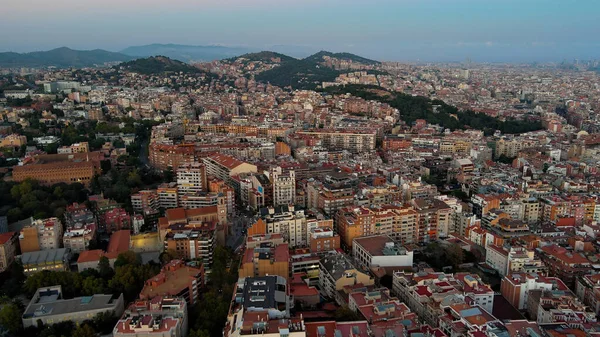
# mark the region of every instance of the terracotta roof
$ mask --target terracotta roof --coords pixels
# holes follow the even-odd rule
[[[88,262],[99,261],[100,259],[104,254],[102,250],[98,249],[94,250],[89,250],[81,252],[78,258],[77,263],[84,263]]]
[[[119,254],[128,251],[130,247],[130,230],[121,230],[116,232],[111,235],[107,251],[107,253],[117,253]]]
[[[17,232],[6,232],[8,233],[4,233],[0,234],[0,244],[2,244],[2,245],[9,241],[16,233]]]

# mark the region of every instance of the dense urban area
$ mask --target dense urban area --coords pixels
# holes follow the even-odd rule
[[[552,64],[482,64],[469,61],[449,64],[409,64],[371,60],[353,54],[320,52],[301,60],[269,51],[209,62],[185,63],[162,55],[92,67],[3,66],[0,77],[0,336],[126,337],[477,337],[600,336],[600,171],[600,68],[597,61],[577,61]]]

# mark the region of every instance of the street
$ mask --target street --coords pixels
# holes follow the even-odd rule
[[[253,223],[253,217],[249,216],[245,214],[241,214],[236,210],[230,221],[231,227],[231,233],[227,239],[227,246],[233,248],[231,249],[237,250],[243,243],[245,239],[246,235],[246,228]]]

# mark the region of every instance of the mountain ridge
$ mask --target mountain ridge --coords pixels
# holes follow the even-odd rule
[[[131,46],[121,50],[120,53],[134,57],[149,57],[162,55],[178,61],[187,62],[210,61],[218,59],[223,59],[235,57],[252,51],[251,49],[242,47],[231,47],[216,45],[189,45],[168,43],[170,44],[153,43],[145,45]]]
[[[104,63],[130,61],[132,57],[119,53],[112,52],[101,49],[85,50],[77,50],[66,47],[61,47],[45,51],[37,51],[26,53],[4,52],[0,54],[0,67],[47,67],[54,66],[59,68],[78,67],[87,67],[106,64]]]

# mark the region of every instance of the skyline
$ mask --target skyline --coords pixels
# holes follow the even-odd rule
[[[600,29],[595,13],[600,12],[600,3],[592,1],[550,1],[532,0],[527,2],[490,0],[484,2],[472,0],[447,1],[433,0],[379,0],[368,2],[332,0],[322,3],[318,1],[230,0],[217,3],[210,1],[175,0],[166,5],[158,0],[120,2],[108,0],[90,10],[89,4],[70,0],[48,3],[36,0],[7,3],[5,7],[11,15],[0,23],[0,51],[29,52],[66,46],[75,49],[102,49],[118,51],[130,46],[157,43],[236,46],[267,50],[276,46],[288,46],[305,55],[319,50],[344,51],[384,61],[460,61],[469,58],[476,62],[542,62],[578,59],[597,59],[600,55],[600,39],[592,34]]]

